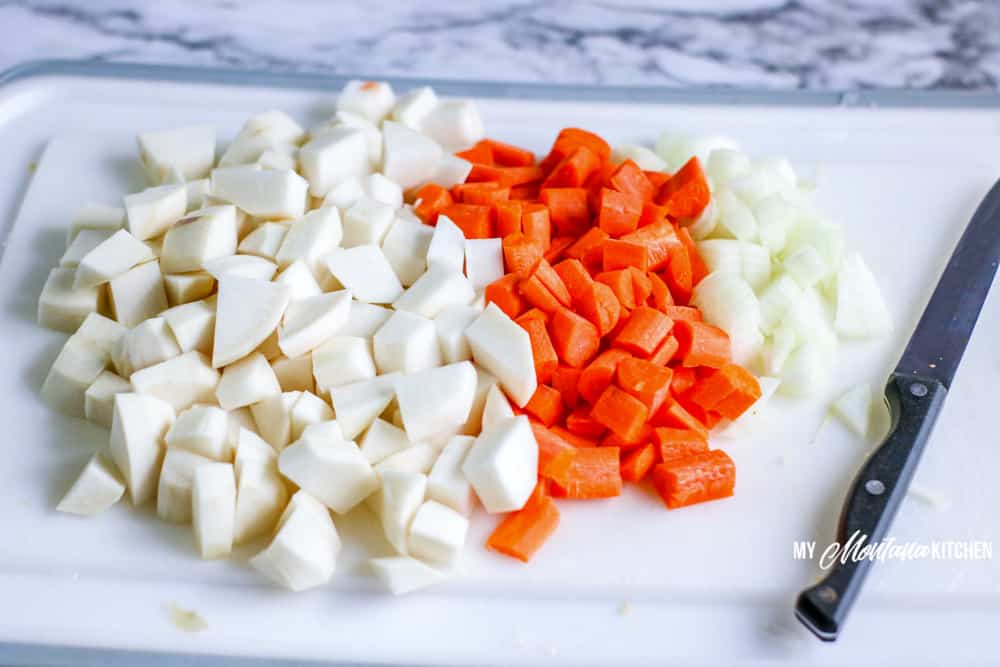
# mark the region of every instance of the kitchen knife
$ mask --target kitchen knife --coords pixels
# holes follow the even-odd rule
[[[1000,184],[999,180],[980,204],[958,243],[896,368],[889,378],[885,391],[892,418],[889,435],[866,461],[851,486],[840,517],[837,540],[842,546],[854,534],[866,536],[866,543],[878,543],[884,538],[906,493],[922,452],[930,435],[993,280],[1000,258]],[[821,640],[834,641],[840,632],[850,609],[861,588],[873,560],[837,560],[822,581],[800,593],[795,608],[796,617]]]

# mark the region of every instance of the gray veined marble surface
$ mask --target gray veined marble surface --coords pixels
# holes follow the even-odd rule
[[[1000,0],[654,0],[589,2],[511,0],[342,1],[132,0],[0,0],[0,70],[33,58],[77,58],[358,74],[599,84],[834,89],[882,87],[897,88],[996,90],[1000,84]]]

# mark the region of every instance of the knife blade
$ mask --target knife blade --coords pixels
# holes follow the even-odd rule
[[[863,535],[866,544],[878,544],[884,539],[906,493],[924,448],[930,436],[994,278],[1000,259],[1000,184],[999,180],[985,196],[962,235],[894,371],[889,377],[885,391],[892,418],[889,434],[863,465],[852,483],[844,504],[838,527],[837,542],[842,545]],[[872,565],[871,558],[837,560],[823,579],[800,593],[795,606],[796,617],[822,641],[835,641]]]

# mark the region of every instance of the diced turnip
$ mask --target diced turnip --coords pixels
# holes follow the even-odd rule
[[[124,377],[130,377],[134,372],[162,362],[180,355],[181,351],[164,318],[158,317],[144,321],[121,337],[112,351],[111,360],[116,371]]]
[[[289,291],[286,286],[259,280],[244,278],[232,275],[223,275],[219,280],[219,286],[213,348],[213,365],[217,368],[227,365],[249,354],[274,331],[281,319],[289,302]]]
[[[455,431],[465,423],[470,412],[477,376],[471,362],[465,361],[441,367],[405,375],[396,382],[396,395],[407,435],[412,442],[427,439],[441,434]]]
[[[239,134],[242,137],[266,137],[273,140],[293,144],[300,144],[305,137],[305,130],[290,116],[285,112],[278,110],[269,110],[251,116],[244,124]]]
[[[377,367],[381,373],[399,372],[410,373],[439,366],[442,361],[435,328],[432,321],[409,312],[397,310],[378,331],[373,338],[374,356]]]
[[[284,449],[291,441],[291,410],[302,393],[296,392],[284,392],[280,395],[268,397],[250,406],[254,421],[262,438],[266,441],[277,451]]]
[[[285,356],[293,358],[306,354],[322,344],[346,322],[350,312],[351,294],[348,290],[341,290],[291,302],[286,309],[282,323],[279,327],[279,346]]]
[[[873,338],[884,335],[892,329],[891,319],[874,276],[859,254],[851,253],[845,259],[837,274],[837,294],[834,327],[839,335],[850,338]]]
[[[177,411],[185,409],[195,403],[214,402],[214,394],[219,378],[219,373],[212,366],[206,356],[196,351],[192,351],[136,372],[131,376],[130,380],[136,392],[157,397],[169,403]]]
[[[169,328],[181,352],[196,350],[206,354],[211,353],[214,334],[215,316],[215,299],[195,301],[170,308],[164,311],[161,316]]]
[[[260,225],[239,243],[238,250],[241,254],[255,255],[271,261],[275,260],[279,249],[288,229],[284,224],[268,222]]]
[[[177,273],[202,269],[207,261],[235,254],[237,247],[237,220],[235,207],[228,205],[210,207],[186,216],[166,232],[160,263],[164,271]]]
[[[180,274],[164,274],[162,278],[169,305],[174,306],[185,304],[202,299],[210,295],[215,285],[215,278],[207,272],[193,272]]]
[[[427,497],[449,507],[466,516],[470,514],[473,502],[473,490],[462,469],[465,459],[476,439],[470,436],[453,436],[445,445],[434,464],[428,477],[427,488]]]
[[[374,574],[393,595],[401,595],[417,591],[433,585],[445,579],[445,574],[417,559],[404,556],[374,558],[369,560],[369,564]]]
[[[270,364],[260,353],[254,353],[224,368],[220,381],[216,389],[216,396],[220,405],[223,410],[230,410],[255,403],[266,397],[281,394],[281,387]]]
[[[661,158],[651,149],[644,146],[632,144],[626,144],[615,147],[612,151],[611,156],[612,163],[619,164],[629,159],[636,163],[640,169],[648,171],[655,171],[662,172],[667,171],[667,163]]]
[[[74,287],[79,288],[103,284],[124,273],[136,266],[155,258],[149,247],[124,230],[119,230],[96,246],[91,251],[81,258],[77,266]],[[83,233],[76,238],[83,238]]]
[[[449,189],[455,185],[464,183],[472,169],[472,163],[468,161],[451,154],[446,153],[442,157],[429,181],[447,189]]]
[[[356,444],[350,441],[323,441],[310,437],[303,437],[284,449],[279,456],[279,468],[282,473],[325,505],[339,514],[345,513],[361,502],[378,487],[378,480],[371,466],[361,453]]]
[[[185,181],[202,178],[208,175],[215,161],[215,131],[213,127],[202,125],[184,127],[143,133],[138,136],[138,144],[141,161],[151,182],[158,184],[166,181],[167,174],[172,170],[178,171]]]
[[[184,216],[187,209],[187,197],[186,188],[181,183],[154,187],[124,197],[124,205],[126,212],[126,225],[129,232],[139,240],[151,239],[162,235],[167,229]]]
[[[327,267],[331,274],[360,301],[382,304],[394,302],[402,292],[402,286],[381,248],[376,245],[363,245],[358,247],[337,249],[330,253],[326,258]]]
[[[434,319],[435,326],[442,357],[445,363],[454,363],[471,359],[472,355],[465,333],[466,330],[479,315],[479,311],[475,308],[467,305],[455,304],[444,308]]]
[[[134,327],[143,321],[160,313],[168,307],[162,276],[158,262],[152,261],[139,265],[112,279],[109,286],[111,302],[117,321],[127,327]]]
[[[329,404],[321,398],[309,391],[302,391],[292,407],[290,414],[290,439],[294,441],[300,438],[309,427],[315,425],[323,423],[331,423],[334,419],[334,413]]]
[[[104,289],[96,287],[74,288],[76,269],[64,268],[54,268],[49,273],[39,298],[37,316],[39,324],[48,328],[71,333],[77,329],[89,314],[101,311],[104,301]]]
[[[477,381],[473,396],[473,402],[469,417],[461,432],[464,435],[478,435],[482,429],[482,417],[485,404],[489,389],[498,383],[497,378],[477,364],[474,364],[477,376]]]
[[[302,173],[308,181],[310,194],[315,197],[324,197],[339,183],[348,179],[361,177],[369,173],[371,166],[369,158],[368,140],[363,129],[344,126],[337,126],[310,140],[300,149],[299,157]]]
[[[254,432],[244,427],[239,427],[235,450],[235,454],[233,463],[237,482],[240,478],[242,468],[253,463],[273,464],[276,471],[278,454],[271,445]]]
[[[224,276],[234,276],[262,281],[270,281],[274,276],[277,270],[276,264],[260,257],[249,255],[234,255],[220,258],[206,262],[205,270],[218,281]]]
[[[367,195],[363,195],[354,202],[344,213],[344,224],[343,247],[348,248],[365,245],[380,245],[393,223],[395,216],[395,209],[390,205],[375,200]]]
[[[378,125],[360,114],[345,110],[339,110],[328,120],[311,131],[311,136],[315,138],[338,127],[346,127],[361,130],[365,136],[368,152],[369,164],[373,167],[377,167],[381,161],[382,145],[382,136]]]
[[[241,544],[272,531],[288,501],[288,492],[274,462],[248,460],[239,469],[234,527],[234,544]]]
[[[391,309],[355,300],[351,304],[350,314],[347,322],[337,334],[341,336],[352,336],[370,338],[388,319],[392,313]]]
[[[403,192],[401,187],[381,173],[373,173],[364,177],[363,182],[363,187],[368,197],[379,202],[390,206],[394,209],[399,209],[403,204]]]
[[[477,363],[496,377],[506,392],[519,407],[523,407],[535,392],[537,384],[530,339],[526,331],[518,325],[494,304],[489,304],[483,312],[465,331],[474,359]]]
[[[456,560],[464,543],[468,528],[468,519],[449,507],[432,500],[423,502],[411,521],[408,543],[408,553],[415,557],[438,563],[449,564]]]
[[[398,374],[390,374],[367,380],[330,388],[330,398],[345,439],[352,440],[365,430],[389,406],[395,395],[395,384]]]
[[[317,387],[321,393],[326,393],[332,387],[373,378],[377,374],[369,342],[365,338],[350,336],[333,336],[313,350],[311,359],[312,371]]]
[[[240,132],[227,147],[217,163],[220,168],[228,168],[247,165],[260,166],[261,158],[266,154],[292,156],[297,152],[298,146],[281,138],[263,135],[251,135]]]
[[[263,169],[267,169],[283,171],[290,170],[295,170],[297,166],[297,152],[294,154],[278,150],[269,149],[260,154],[255,163]]]
[[[482,430],[485,431],[502,422],[515,416],[515,415],[506,396],[499,386],[495,384],[488,389],[482,412]]]
[[[250,560],[250,565],[276,583],[293,591],[301,591],[327,583],[334,573],[336,561],[341,545],[340,539],[329,513],[315,499],[309,498],[305,492],[299,491],[295,497],[307,496],[308,505],[302,501],[280,520],[278,529],[269,545]]]
[[[227,412],[227,442],[230,448],[235,451],[239,441],[239,435],[241,428],[250,432],[250,433],[259,435],[253,416],[249,408],[241,408]]]
[[[429,319],[435,318],[444,308],[454,305],[468,305],[475,297],[475,290],[470,280],[460,273],[439,265],[432,266],[392,304],[397,311],[407,311]]]
[[[465,240],[464,233],[446,215],[440,215],[437,222],[427,254],[427,261],[428,267],[440,266],[456,273],[462,273],[465,260]]]
[[[479,436],[467,455],[463,467],[463,471],[488,513],[508,512],[521,509],[529,497],[536,483],[537,473],[538,446],[527,417],[522,415],[492,425]]]
[[[413,187],[427,180],[430,174],[434,173],[443,153],[441,146],[431,138],[396,122],[386,121],[383,125],[383,173],[389,178],[405,189]]]
[[[326,195],[323,202],[324,206],[335,206],[342,210],[347,209],[351,206],[366,194],[359,178],[351,178],[342,181],[333,187]]]
[[[170,404],[153,396],[130,393],[122,393],[115,396],[113,418],[110,439],[110,454],[127,485],[133,505],[142,505],[153,497],[165,451],[162,441],[165,434],[174,420],[174,411]]]
[[[229,425],[227,413],[222,409],[209,405],[195,405],[179,414],[165,436],[165,442],[168,448],[182,449],[216,461],[231,461],[233,453],[228,437],[228,429]]]
[[[376,124],[386,117],[396,102],[396,97],[390,85],[386,82],[351,80],[342,89],[337,99],[337,109],[358,114]]]
[[[56,507],[57,511],[83,516],[94,516],[104,511],[120,500],[125,491],[125,484],[120,474],[109,457],[99,451],[90,459]]]
[[[192,515],[195,538],[201,557],[207,559],[226,557],[231,553],[233,543],[236,505],[236,487],[233,466],[228,463],[212,463],[196,468],[194,475],[192,497]]]
[[[315,274],[318,270],[323,256],[339,246],[344,234],[338,211],[335,207],[323,207],[308,213],[291,224],[275,258],[279,266],[283,268],[300,259],[306,262]]]
[[[478,290],[503,277],[505,272],[502,249],[502,240],[498,238],[491,239],[470,239],[465,241],[465,266],[466,274],[473,287]]]
[[[74,334],[93,343],[109,354],[114,350],[118,343],[129,330],[117,322],[97,313],[89,313]]]
[[[343,431],[340,427],[339,422],[334,419],[328,419],[328,420],[312,423],[306,426],[302,432],[300,437],[308,437],[323,442],[344,441]]]
[[[110,429],[112,423],[114,396],[119,393],[132,392],[132,386],[130,382],[110,371],[103,371],[86,390],[84,401],[84,413],[87,420]]]
[[[376,418],[360,440],[360,451],[372,465],[376,465],[387,458],[407,448],[410,444],[405,431],[380,418]]]
[[[382,250],[403,286],[407,287],[413,284],[423,274],[427,267],[426,256],[435,229],[420,222],[397,217],[382,242]]]
[[[104,371],[110,359],[108,353],[96,344],[75,334],[68,339],[53,364],[43,383],[40,393],[44,402],[52,408],[67,415],[83,418],[85,414],[85,393]]]
[[[306,355],[292,359],[284,356],[279,356],[269,362],[283,392],[292,391],[315,391],[312,368],[313,364],[312,355]]]
[[[470,147],[485,136],[484,126],[477,106],[474,102],[463,100],[445,100],[437,105],[424,118],[421,124],[422,132],[436,141],[446,152],[453,153]]]
[[[82,229],[75,237],[69,245],[59,261],[59,266],[66,268],[76,268],[84,257],[93,250],[116,233],[114,230],[100,230]]]
[[[438,450],[427,443],[415,443],[385,458],[374,466],[376,472],[381,476],[390,471],[394,471],[425,474],[429,473],[438,455]]]
[[[67,246],[69,246],[80,231],[84,229],[96,230],[114,233],[125,225],[126,214],[124,208],[93,202],[87,202],[78,209],[73,215],[67,237]]]
[[[265,219],[288,219],[301,217],[305,211],[309,182],[293,171],[265,170],[248,166],[216,168],[211,175],[213,194],[235,205],[251,215]]]
[[[391,470],[385,472],[382,477],[380,494],[378,499],[380,507],[377,513],[380,517],[386,539],[397,552],[405,555],[407,551],[407,541],[410,524],[424,500],[427,483],[427,475]]]
[[[187,201],[186,208],[188,212],[200,209],[204,206],[205,199],[211,192],[211,180],[208,178],[203,178],[185,182],[186,197]]]
[[[399,97],[391,113],[391,119],[408,127],[419,131],[426,116],[438,105],[438,99],[432,87],[425,86],[410,90],[405,94]]]

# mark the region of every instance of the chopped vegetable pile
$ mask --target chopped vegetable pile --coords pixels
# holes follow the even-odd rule
[[[160,519],[191,526],[202,558],[227,558],[235,545],[249,544],[255,570],[291,591],[313,588],[332,579],[341,545],[334,517],[366,511],[385,539],[384,553],[370,559],[371,571],[395,594],[440,582],[461,553],[471,517],[480,512],[502,515],[486,546],[526,562],[550,539],[560,522],[557,501],[617,497],[625,482],[650,485],[670,510],[733,495],[736,473],[731,457],[708,444],[711,429],[740,423],[779,387],[794,395],[817,390],[831,366],[838,336],[861,338],[886,332],[890,322],[871,273],[857,254],[845,256],[839,229],[819,218],[787,162],[753,162],[731,147],[699,145],[665,134],[656,147],[612,146],[589,130],[564,128],[541,161],[532,151],[487,138],[477,108],[469,101],[441,100],[427,87],[397,97],[386,83],[352,81],[341,91],[335,116],[309,132],[280,110],[253,115],[217,160],[214,128],[188,127],[139,135],[139,157],[151,187],[124,197],[123,207],[87,203],[72,220],[67,250],[41,290],[39,323],[71,334],[40,390],[44,401],[59,411],[109,427],[109,446],[95,454],[57,507],[72,514],[97,515],[127,493],[135,506],[154,501]],[[833,319],[825,313],[825,295],[836,303]]]

